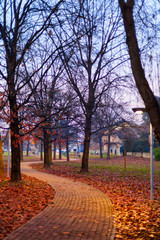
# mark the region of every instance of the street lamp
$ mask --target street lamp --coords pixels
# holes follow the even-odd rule
[[[150,123],[150,199],[153,200],[153,130],[151,122]],[[147,111],[146,110],[145,108],[132,108],[133,112],[136,113],[141,113],[141,114]]]
[[[9,128],[8,135],[8,161],[7,172],[7,176],[9,179],[10,167],[10,144],[11,146],[10,139],[10,130]]]

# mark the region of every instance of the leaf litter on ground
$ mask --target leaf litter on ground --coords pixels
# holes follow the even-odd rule
[[[22,181],[18,182],[10,182],[8,178],[4,177],[5,176],[0,177],[0,240],[1,240],[5,237],[10,233],[15,230],[33,217],[39,213],[53,200],[55,193],[54,189],[51,186],[44,182],[28,176],[22,175]]]
[[[149,163],[148,159],[133,157],[127,157],[128,171],[123,171],[123,157],[117,157],[110,160],[95,159],[90,161],[90,169],[89,173],[80,173],[79,170],[80,162],[72,162],[67,164],[62,162],[60,163],[55,163],[48,169],[44,169],[42,164],[39,165],[35,164],[31,166],[38,170],[47,172],[51,174],[55,174],[59,176],[71,178],[75,181],[80,181],[93,186],[99,189],[107,195],[113,204],[113,215],[114,213],[116,232],[115,239],[134,239],[141,240],[145,239],[150,240],[156,240],[160,239],[160,165],[156,165],[156,173],[154,176],[154,201],[150,201],[150,190],[149,167]]]

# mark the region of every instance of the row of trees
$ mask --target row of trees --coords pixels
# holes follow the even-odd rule
[[[133,13],[134,5],[134,0],[125,1],[121,0],[117,1],[113,0],[108,1],[104,0],[99,1],[93,0],[67,0],[55,1],[54,5],[52,1],[22,0],[18,2],[15,0],[3,0],[0,4],[1,13],[0,18],[0,43],[1,61],[0,66],[1,88],[1,108],[3,111],[2,118],[9,123],[11,134],[12,161],[11,180],[13,181],[21,179],[20,167],[20,144],[22,137],[32,132],[38,138],[43,139],[45,154],[44,160],[46,166],[50,164],[50,145],[54,138],[54,133],[55,129],[59,128],[59,123],[63,121],[67,122],[67,126],[71,125],[75,125],[84,130],[84,149],[82,161],[81,171],[88,171],[88,161],[90,140],[92,132],[97,132],[102,128],[120,124],[123,119],[122,114],[118,113],[114,116],[115,107],[113,107],[113,112],[109,113],[109,108],[106,104],[106,98],[111,102],[115,102],[119,110],[124,111],[117,101],[120,96],[120,92],[124,91],[126,86],[130,86],[131,78],[127,71],[128,60],[130,55],[133,72],[137,87],[144,101],[157,137],[160,142],[159,133],[159,120],[160,116],[158,103],[145,78],[141,62],[134,22],[134,12],[141,14],[145,5],[139,1]],[[108,120],[108,124],[100,124],[101,119],[100,117],[107,113]],[[126,31],[129,56],[125,45],[125,33],[123,27],[123,22]],[[108,111],[101,114],[98,112],[106,108]],[[109,116],[113,116],[113,123],[109,120]],[[66,128],[66,124],[60,128]]]

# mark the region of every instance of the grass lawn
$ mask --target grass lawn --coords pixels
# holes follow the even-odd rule
[[[150,164],[149,159],[146,159],[138,157],[133,157],[129,156],[127,159],[127,167],[125,172],[124,169],[124,162],[123,157],[115,157],[110,160],[92,159],[89,162],[89,173],[80,173],[81,162],[79,160],[72,162],[60,162],[58,163],[53,161],[53,163],[50,169],[43,169],[43,164],[37,165],[36,163],[33,167],[39,170],[80,181],[87,183],[103,191],[110,199],[113,205],[113,211],[115,219],[116,235],[116,239],[142,239],[153,239],[157,240],[160,239],[160,162],[155,161],[154,166],[154,201],[150,201],[150,170],[149,166]]]

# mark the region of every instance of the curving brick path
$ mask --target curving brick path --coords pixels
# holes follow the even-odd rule
[[[35,217],[22,226],[5,238],[5,240],[67,240],[65,239],[74,240],[110,240],[114,239],[114,231],[112,213],[112,206],[110,200],[100,191],[86,184],[77,181],[73,181],[69,179],[33,170],[30,166],[28,165],[32,163],[22,163],[22,172],[28,175],[47,182],[55,189],[56,193],[55,197],[52,202],[48,207]]]

